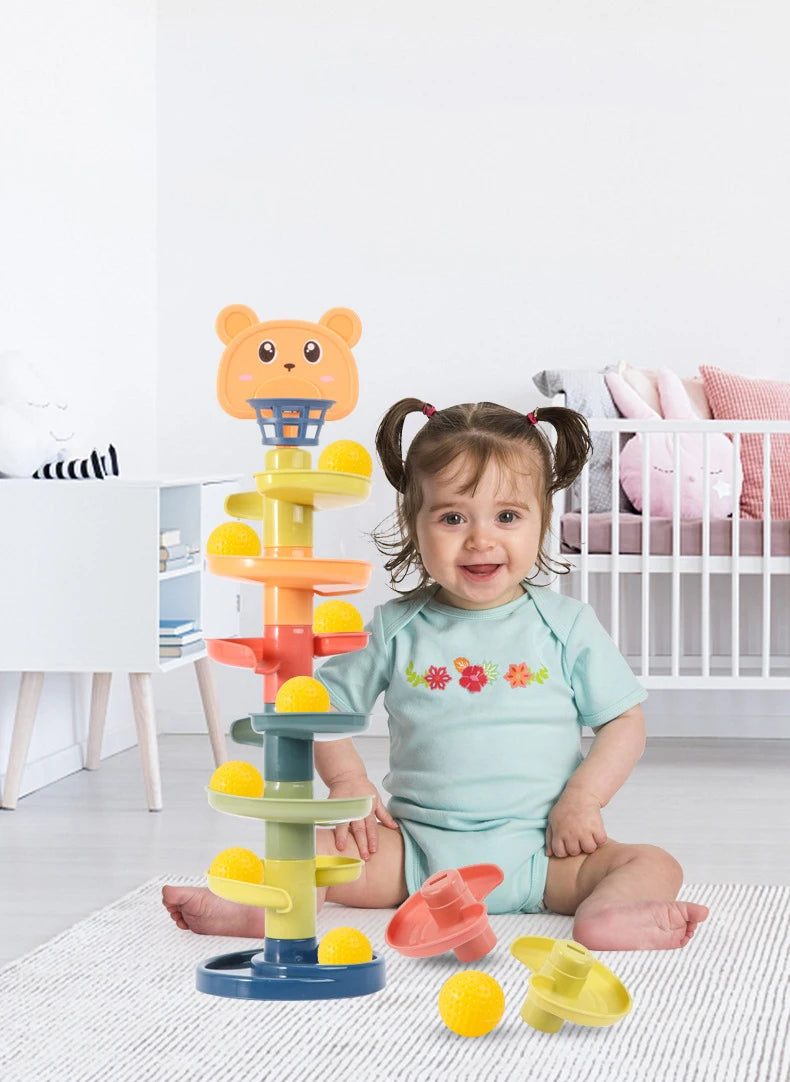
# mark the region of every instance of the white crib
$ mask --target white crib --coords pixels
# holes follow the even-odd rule
[[[740,468],[741,437],[745,433],[761,433],[763,456],[763,508],[770,508],[771,476],[771,436],[790,432],[790,421],[638,420],[589,419],[591,433],[612,432],[611,509],[603,515],[589,513],[589,466],[582,472],[580,508],[572,512],[565,498],[554,510],[552,555],[572,565],[573,573],[558,577],[553,587],[590,603],[644,685],[649,688],[790,689],[790,522],[766,518],[760,521],[740,519],[737,489],[734,493],[731,518],[710,520],[709,435],[723,432],[731,435],[734,470]],[[620,512],[619,462],[622,436],[638,432],[671,432],[674,450],[674,499],[672,519],[662,520]],[[679,435],[688,432],[703,433],[705,487],[703,513],[698,521],[680,519]],[[646,439],[641,481],[645,507],[649,505],[650,471],[649,443]]]

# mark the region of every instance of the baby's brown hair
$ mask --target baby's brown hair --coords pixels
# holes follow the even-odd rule
[[[376,450],[385,475],[397,492],[393,526],[384,530],[381,525],[371,534],[377,549],[388,558],[385,565],[396,593],[412,594],[430,583],[416,544],[416,519],[422,503],[422,478],[438,474],[462,454],[471,461],[471,472],[463,491],[474,491],[491,459],[503,467],[523,471],[525,456],[532,455],[538,464],[543,482],[540,543],[536,566],[540,572],[566,573],[569,566],[552,560],[544,550],[544,540],[549,525],[553,495],[569,486],[578,477],[592,450],[587,420],[576,411],[562,407],[544,407],[525,415],[492,402],[468,403],[437,410],[417,398],[404,398],[392,406],[383,417],[376,434]],[[404,458],[402,448],[403,425],[409,413],[423,412],[429,419],[413,439]],[[421,575],[418,584],[410,590],[398,590],[396,585],[415,569]],[[557,433],[554,447],[536,422],[551,424]]]

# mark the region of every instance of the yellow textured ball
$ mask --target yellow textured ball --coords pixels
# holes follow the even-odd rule
[[[319,604],[315,609],[313,615],[313,631],[317,634],[324,634],[346,632],[358,632],[363,630],[364,624],[363,618],[354,605],[342,600],[331,600]]]
[[[209,869],[210,875],[228,879],[257,884],[262,884],[264,880],[264,865],[260,858],[251,850],[240,847],[230,847],[216,855]]]
[[[223,764],[214,771],[209,783],[209,788],[215,791],[232,795],[250,797],[262,797],[264,792],[264,780],[259,770],[254,766],[244,761],[232,760]]]
[[[339,440],[327,445],[318,458],[318,469],[350,473],[368,477],[372,476],[373,464],[372,459],[369,453],[361,444],[351,440]]]
[[[372,961],[373,953],[371,943],[364,934],[355,928],[345,926],[336,928],[328,932],[321,940],[318,947],[318,963],[329,965],[342,965],[357,964]]]
[[[275,709],[280,712],[302,712],[309,713],[328,712],[330,708],[330,699],[328,690],[317,680],[308,676],[298,676],[285,681],[277,692],[275,700]]]
[[[261,543],[257,532],[250,526],[245,523],[233,521],[221,524],[212,531],[206,541],[206,553],[210,555],[257,556],[261,555]]]
[[[450,977],[441,988],[438,999],[439,1014],[447,1027],[457,1034],[467,1037],[477,1037],[488,1033],[496,1027],[503,1015],[505,1007],[504,991],[493,977],[480,971],[467,970]]]

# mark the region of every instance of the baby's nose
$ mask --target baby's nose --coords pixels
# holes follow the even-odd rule
[[[468,543],[474,548],[489,548],[494,543],[483,528],[479,527],[472,530]]]

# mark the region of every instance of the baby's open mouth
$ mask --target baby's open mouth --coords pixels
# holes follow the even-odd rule
[[[498,570],[501,565],[494,563],[489,564],[462,565],[464,571],[470,575],[477,577],[486,577],[491,575]]]

